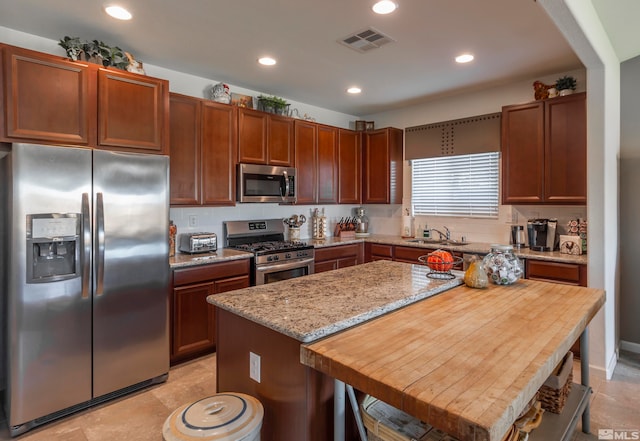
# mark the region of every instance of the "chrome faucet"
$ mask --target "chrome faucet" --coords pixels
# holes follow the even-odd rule
[[[439,235],[439,239],[442,240],[444,239],[449,240],[451,239],[451,234],[449,228],[448,228],[445,226],[442,227],[445,229],[446,233],[441,232],[440,230],[432,228],[430,231],[434,231],[438,233]]]

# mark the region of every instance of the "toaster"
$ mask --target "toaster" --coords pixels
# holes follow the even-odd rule
[[[180,235],[179,246],[179,251],[185,253],[201,253],[215,251],[217,250],[217,237],[215,233],[209,233],[202,232],[198,233],[185,233]]]

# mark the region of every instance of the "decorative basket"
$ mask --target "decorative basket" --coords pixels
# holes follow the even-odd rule
[[[451,261],[444,261],[441,256],[436,255],[432,253],[418,257],[418,261],[428,267],[430,271],[427,273],[427,277],[435,279],[454,279],[456,276],[451,273],[451,269],[458,267],[464,261],[461,257],[451,256]],[[431,255],[435,257],[434,261],[430,262],[428,260]]]
[[[419,439],[431,429],[431,426],[421,422],[409,415],[367,394],[361,404],[361,412],[364,426],[367,429],[368,441],[409,441]]]
[[[539,390],[539,396],[538,398],[542,405],[542,408],[553,413],[560,414],[565,406],[567,398],[570,392],[573,376],[573,353],[569,351],[558,365],[551,376],[549,376],[543,385]]]

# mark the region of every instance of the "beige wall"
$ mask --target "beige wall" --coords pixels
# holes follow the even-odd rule
[[[640,352],[640,286],[635,276],[640,264],[640,198],[637,193],[640,186],[640,127],[638,123],[640,116],[640,57],[636,57],[621,64],[621,141],[620,164],[620,234],[621,238],[620,261],[620,331],[621,347]]]

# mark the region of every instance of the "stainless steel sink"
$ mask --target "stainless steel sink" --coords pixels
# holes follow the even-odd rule
[[[423,238],[425,239],[419,238],[415,239],[407,239],[406,242],[422,244],[430,244],[437,245],[441,244],[446,241],[435,239],[431,239]]]
[[[460,246],[467,245],[470,243],[451,239],[448,240],[446,240],[440,241],[440,244],[456,246]]]
[[[444,245],[457,246],[461,246],[469,244],[469,242],[465,242],[451,239],[442,239],[444,240],[437,239],[418,238],[414,239],[409,239],[405,241],[407,242],[420,244],[427,245]]]

